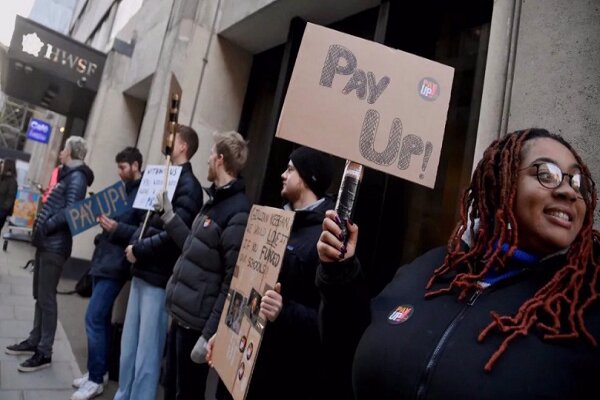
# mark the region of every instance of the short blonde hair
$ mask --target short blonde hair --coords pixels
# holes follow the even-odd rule
[[[234,131],[230,131],[226,132],[218,132],[213,134],[215,145],[215,150],[218,155],[223,155],[224,165],[226,172],[233,176],[238,176],[245,165],[248,154],[248,146],[242,135]]]

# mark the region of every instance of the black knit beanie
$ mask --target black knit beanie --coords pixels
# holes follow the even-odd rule
[[[291,152],[290,159],[302,179],[318,198],[323,197],[326,191],[331,184],[333,171],[333,161],[330,155],[314,149],[306,147],[301,147]]]

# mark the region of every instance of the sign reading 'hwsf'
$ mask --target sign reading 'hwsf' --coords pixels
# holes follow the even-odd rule
[[[432,188],[435,183],[454,72],[453,68],[369,41],[312,24],[307,24],[284,103],[276,136],[311,147]]]

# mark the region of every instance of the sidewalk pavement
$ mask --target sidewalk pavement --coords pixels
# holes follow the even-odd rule
[[[27,337],[33,325],[34,305],[32,294],[32,286],[33,272],[22,268],[35,255],[35,248],[28,243],[15,241],[10,241],[5,252],[0,249],[0,400],[68,400],[75,390],[71,385],[74,379],[82,376],[81,368],[85,368],[87,357],[87,341],[85,333],[84,317],[88,300],[77,295],[58,296],[58,321],[51,367],[34,372],[22,373],[17,370],[17,365],[29,357],[6,355],[3,349],[8,345],[19,342]],[[214,400],[218,377],[214,369],[211,369],[207,383],[206,400]],[[118,388],[118,382],[110,380],[98,399],[112,399]],[[67,290],[74,287],[75,281],[66,277],[64,270],[58,290]],[[164,388],[159,383],[156,400],[162,400],[164,396]],[[0,237],[0,245],[5,241]],[[65,334],[65,326],[69,333]]]
[[[27,243],[22,242],[10,241],[6,251],[0,251],[0,400],[61,400],[68,399],[74,390],[71,386],[73,379],[82,375],[60,320],[58,322],[51,367],[36,372],[24,373],[17,371],[17,365],[24,360],[29,356],[14,356],[5,354],[4,349],[7,345],[19,342],[27,337],[33,325],[34,305],[34,300],[32,296],[32,285],[33,273],[22,268],[28,261],[33,258],[35,249]],[[59,307],[59,320],[61,311]]]

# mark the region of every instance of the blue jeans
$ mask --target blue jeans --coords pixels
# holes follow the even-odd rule
[[[107,371],[108,367],[108,357],[110,345],[111,323],[112,308],[115,300],[123,286],[125,282],[118,280],[99,277],[93,277],[93,287],[92,294],[87,309],[85,321],[86,325],[86,332],[88,340],[88,360],[87,364],[90,380],[100,385],[103,381],[103,377]]]
[[[122,336],[119,375],[119,388],[113,400],[155,400],[167,330],[167,314],[165,306],[165,289],[151,285],[141,279],[134,277],[132,281]]]

